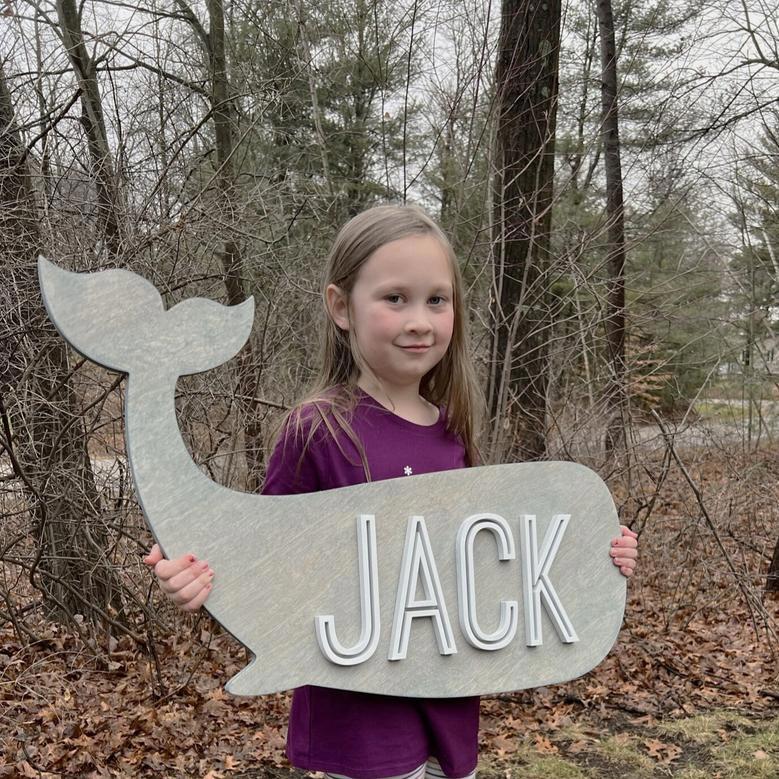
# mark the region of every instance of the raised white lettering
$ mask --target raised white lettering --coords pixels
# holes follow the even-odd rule
[[[487,650],[500,650],[511,642],[516,634],[518,618],[518,603],[514,600],[500,600],[500,620],[498,628],[493,633],[485,633],[478,624],[476,613],[475,578],[474,565],[474,545],[476,537],[480,531],[489,531],[495,536],[498,547],[498,559],[502,561],[515,559],[514,539],[506,520],[497,514],[483,513],[468,517],[461,525],[458,532],[456,544],[456,555],[459,604],[458,610],[461,629],[469,644],[477,648]]]
[[[412,619],[426,617],[431,617],[440,654],[447,655],[456,653],[455,643],[444,600],[437,570],[423,516],[411,516],[408,522],[399,578],[388,660],[406,659]],[[417,588],[421,584],[424,595],[419,601],[416,597]]]
[[[359,664],[370,658],[376,650],[380,635],[380,618],[375,515],[365,514],[358,517],[357,530],[359,581],[361,612],[361,632],[357,643],[351,647],[344,647],[336,636],[334,615],[319,615],[315,617],[315,625],[317,641],[322,652],[332,663],[347,666]]]
[[[548,576],[549,570],[557,553],[566,527],[571,515],[559,514],[553,516],[551,524],[546,533],[540,552],[537,545],[536,515],[521,515],[521,522],[523,595],[525,609],[526,643],[529,647],[542,645],[541,604],[542,597],[547,611],[561,640],[565,643],[573,643],[579,640],[568,616]]]

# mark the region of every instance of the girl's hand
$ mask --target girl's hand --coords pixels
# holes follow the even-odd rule
[[[624,576],[629,577],[633,575],[635,569],[638,556],[637,541],[637,534],[625,526],[621,524],[621,536],[612,540],[611,545],[610,554],[613,562]]]
[[[159,585],[168,598],[184,611],[194,611],[201,607],[210,593],[214,574],[207,562],[197,560],[194,555],[188,554],[174,560],[164,559],[158,544],[155,544],[143,562],[153,569]]]

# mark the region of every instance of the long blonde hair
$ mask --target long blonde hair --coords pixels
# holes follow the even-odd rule
[[[347,419],[357,403],[358,358],[353,329],[345,332],[335,324],[327,309],[325,291],[333,283],[345,294],[347,305],[361,268],[376,250],[391,242],[415,235],[432,235],[440,242],[449,260],[453,281],[453,301],[454,317],[452,339],[444,357],[420,381],[420,395],[435,406],[445,405],[447,414],[447,429],[460,437],[464,445],[468,464],[473,465],[479,461],[476,438],[482,412],[483,402],[470,355],[462,277],[450,242],[436,223],[423,211],[416,206],[384,205],[368,209],[355,216],[340,229],[329,253],[322,282],[322,295],[326,315],[321,337],[321,356],[320,369],[310,392],[287,417],[300,424],[302,408],[315,409],[314,427],[324,423],[336,439],[335,428],[341,428],[358,449],[368,480],[370,475],[362,447]],[[308,437],[309,442],[315,430],[310,429]]]

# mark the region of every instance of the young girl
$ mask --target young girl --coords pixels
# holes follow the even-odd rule
[[[323,286],[326,315],[320,376],[313,393],[288,415],[268,464],[264,494],[288,494],[330,489],[358,483],[471,466],[477,462],[475,434],[479,394],[468,352],[462,282],[453,250],[438,226],[417,207],[379,206],[357,215],[342,228],[329,255]],[[415,699],[359,693],[310,686],[294,690],[286,751],[292,764],[303,769],[326,772],[327,776],[361,779],[476,776],[479,698]],[[200,608],[211,590],[213,574],[207,563],[188,555],[172,561],[164,560],[156,544],[145,561],[153,567],[163,591],[184,610]],[[632,575],[637,556],[636,535],[623,526],[621,536],[612,542],[611,557],[626,577]]]

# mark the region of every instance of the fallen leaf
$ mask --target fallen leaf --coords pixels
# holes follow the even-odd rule
[[[501,735],[499,735],[494,737],[491,741],[498,755],[502,756],[516,752],[518,748],[516,739]]]
[[[646,739],[643,743],[647,748],[649,756],[656,760],[659,764],[666,765],[671,763],[681,755],[682,749],[676,745],[663,742],[656,739]]]
[[[538,733],[535,737],[535,745],[536,751],[542,754],[555,754],[559,752],[558,748],[546,737]]]

